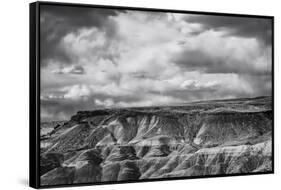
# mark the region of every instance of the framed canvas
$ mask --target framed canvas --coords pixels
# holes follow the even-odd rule
[[[30,186],[36,188],[106,184],[199,178],[264,174],[274,173],[274,80],[274,48],[273,44],[274,20],[273,16],[250,15],[141,8],[46,2],[30,3]]]

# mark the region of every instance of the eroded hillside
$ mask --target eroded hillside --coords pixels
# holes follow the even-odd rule
[[[271,97],[258,97],[260,98],[208,101],[184,104],[179,106],[170,106],[135,108],[110,109],[87,111],[80,111],[68,121],[52,129],[41,141],[41,185],[51,185],[81,183],[91,183],[105,181],[116,181],[174,177],[260,172],[271,171],[272,141],[272,112]]]

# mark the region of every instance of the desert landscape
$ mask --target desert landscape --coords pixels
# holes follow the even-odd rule
[[[265,172],[272,170],[272,99],[269,95],[264,97],[203,101],[170,106],[138,107],[125,108],[97,109],[90,111],[80,111],[73,115],[69,121],[49,122],[43,122],[40,129],[46,132],[41,134],[41,148],[40,163],[41,185],[50,185],[126,181],[148,179],[229,174],[235,174]]]
[[[90,184],[171,179],[265,173],[273,173],[273,157],[272,147],[273,127],[272,22],[272,18],[262,17],[185,12],[119,9],[114,7],[76,6],[44,4],[40,8],[40,137],[40,187],[73,184]]]

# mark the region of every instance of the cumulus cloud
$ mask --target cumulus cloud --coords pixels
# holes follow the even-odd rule
[[[176,55],[173,59],[174,62],[180,66],[186,68],[190,70],[199,70],[203,72],[214,73],[242,73],[263,74],[267,74],[271,72],[271,47],[265,47],[260,45],[257,40],[250,38],[245,39],[240,37],[236,37],[224,36],[221,32],[211,31],[206,31],[188,40],[187,44],[184,47],[181,52]]]
[[[221,17],[206,15],[189,15],[185,14],[133,11],[117,11],[112,9],[72,8],[62,6],[54,7],[42,7],[40,19],[41,27],[41,107],[42,119],[47,120],[55,120],[66,119],[80,110],[89,110],[108,107],[134,107],[179,104],[183,102],[212,99],[247,97],[270,95],[271,91],[271,23],[269,19],[262,19],[235,17]]]
[[[193,90],[191,91],[195,90],[210,89],[216,89],[218,86],[218,82],[214,81],[203,83],[196,80],[188,80],[184,81],[180,86],[182,89]]]
[[[110,107],[114,105],[114,104],[113,100],[109,98],[109,99],[102,100],[98,99],[95,99],[95,104],[97,104],[99,106],[106,107]]]
[[[106,27],[111,27],[111,25],[104,25],[108,17],[116,15],[118,11],[117,10],[93,8],[86,8],[76,7],[62,6],[42,5],[40,11],[40,29],[41,59],[41,63],[43,66],[48,63],[49,60],[56,59],[64,63],[72,63],[73,60],[71,58],[65,51],[64,47],[60,46],[59,44],[63,37],[71,32],[75,32],[83,28],[87,28],[96,27],[102,30]],[[110,30],[106,30],[109,36],[113,32],[111,28]]]
[[[69,99],[77,99],[86,98],[91,94],[91,90],[88,86],[84,85],[76,85],[69,87],[64,88],[66,89],[62,89],[66,91],[66,93],[64,94],[64,98]]]

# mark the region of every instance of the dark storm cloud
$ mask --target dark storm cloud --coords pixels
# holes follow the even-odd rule
[[[76,65],[76,66],[68,72],[71,74],[85,74],[85,71],[83,67],[79,65]]]
[[[271,96],[272,90],[271,92],[272,86],[272,78],[271,74],[265,75],[255,75],[245,74],[240,76],[241,78],[249,83],[254,90],[255,88],[255,95],[258,96]]]
[[[202,51],[198,50],[185,50],[179,54],[172,59],[176,64],[182,68],[187,69],[190,71],[198,71],[206,73],[236,73],[243,74],[262,75],[266,75],[271,73],[271,66],[270,68],[269,66],[267,70],[262,70],[254,68],[252,63],[251,62],[247,60],[243,60],[233,59],[234,58],[227,55],[223,56],[223,55],[218,56],[216,55],[210,55]]]
[[[153,74],[155,75],[152,75],[147,72],[134,72],[130,74],[131,77],[139,79],[148,79],[159,80],[160,76]]]
[[[69,68],[64,68],[54,71],[55,74],[69,74],[82,75],[86,73],[84,67],[83,67],[79,65],[75,65]]]
[[[60,6],[54,6],[43,5],[41,8],[41,12],[40,23],[41,21],[40,29],[41,55],[42,65],[46,64],[46,61],[50,59],[55,59],[63,63],[68,63],[73,61],[71,57],[64,51],[63,47],[59,47],[59,43],[62,38],[68,33],[75,32],[80,29],[85,28],[96,27],[102,29],[105,27],[110,27],[106,23],[108,17],[113,16],[117,14],[116,10],[92,8]],[[112,28],[108,28],[107,32],[109,36],[114,32]]]
[[[270,19],[262,18],[237,17],[225,16],[224,16],[199,15],[201,16],[191,16],[186,18],[185,20],[190,23],[198,23],[203,25],[205,29],[223,30],[225,31],[230,35],[238,36],[248,38],[255,38],[267,45],[271,43],[272,30],[271,21]]]

